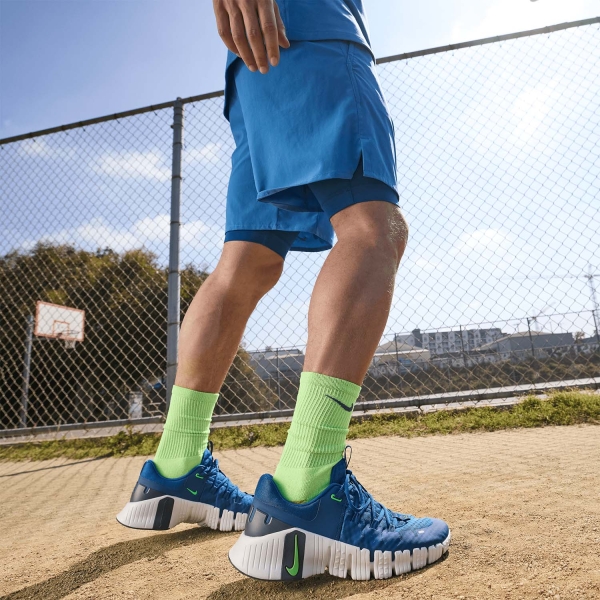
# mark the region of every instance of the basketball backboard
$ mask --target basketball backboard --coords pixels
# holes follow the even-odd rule
[[[41,337],[56,338],[68,341],[78,342],[82,342],[84,338],[85,311],[41,301],[38,301],[36,307],[36,313],[34,335]]]

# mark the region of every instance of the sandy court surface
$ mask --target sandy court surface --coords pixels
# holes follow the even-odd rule
[[[600,427],[593,425],[406,439],[392,437],[353,441],[352,468],[363,484],[392,509],[444,518],[452,525],[453,541],[446,559],[426,569],[386,581],[353,582],[324,575],[289,586],[246,579],[231,567],[225,555],[238,534],[215,532],[186,524],[167,532],[141,532],[120,527],[113,518],[127,501],[144,458],[133,458],[0,464],[0,593],[3,598],[133,599],[344,598],[509,598],[600,599]],[[274,469],[281,449],[258,448],[216,453],[224,471],[245,489],[252,491],[258,475]]]

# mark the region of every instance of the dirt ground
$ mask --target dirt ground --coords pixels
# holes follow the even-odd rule
[[[288,585],[250,580],[237,573],[227,560],[227,552],[238,534],[215,532],[193,526],[180,526],[169,532],[143,532],[122,528],[113,518],[127,500],[144,458],[105,459],[70,462],[63,460],[32,463],[0,463],[0,593],[3,598],[67,599],[185,599],[348,598],[359,600],[386,598],[509,598],[600,599],[600,427],[591,425],[406,439],[392,437],[353,441],[352,469],[367,488],[393,509],[447,519],[452,528],[453,540],[447,557],[429,568],[385,581],[356,582],[323,576]],[[257,476],[275,467],[281,449],[258,448],[217,453],[223,470],[244,488],[252,492]]]

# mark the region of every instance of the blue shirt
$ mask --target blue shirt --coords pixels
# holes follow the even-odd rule
[[[277,0],[278,5],[283,22],[286,28],[286,33],[289,40],[315,41],[331,39],[355,42],[364,46],[371,51],[367,21],[362,0]],[[229,50],[227,60],[227,67],[238,57]]]

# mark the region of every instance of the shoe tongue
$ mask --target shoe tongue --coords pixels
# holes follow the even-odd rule
[[[202,465],[206,467],[211,467],[213,464],[214,460],[211,453],[209,449],[206,449],[203,454],[201,462]]]
[[[363,504],[363,500],[362,495],[360,490],[351,480],[348,489],[348,493],[350,500],[354,506],[360,506]]]
[[[331,484],[336,483],[341,485],[344,483],[346,475],[346,462],[343,457],[339,462],[334,465],[331,472],[330,482]]]

